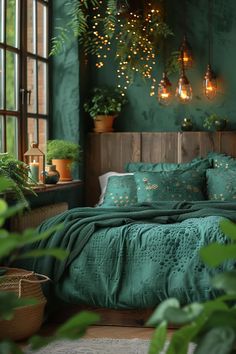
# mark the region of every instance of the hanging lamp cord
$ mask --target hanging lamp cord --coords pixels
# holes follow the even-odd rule
[[[213,64],[212,63],[212,43],[213,39],[212,26],[212,4],[211,0],[208,0],[208,55],[209,65]]]

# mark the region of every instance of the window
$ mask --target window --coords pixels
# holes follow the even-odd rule
[[[45,144],[47,139],[49,102],[48,97],[48,43],[49,33],[48,29],[49,7],[49,2],[45,0],[0,0],[0,152],[9,152],[17,157],[22,158],[29,145],[33,141],[38,142],[41,149],[45,151]]]

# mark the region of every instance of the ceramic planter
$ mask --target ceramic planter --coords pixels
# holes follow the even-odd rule
[[[73,179],[71,173],[71,169],[72,161],[68,159],[52,159],[52,164],[55,165],[56,165],[56,170],[59,172],[60,176],[59,182],[67,181],[71,181]]]
[[[94,131],[98,133],[107,132],[112,132],[113,130],[113,124],[115,116],[109,115],[98,115],[94,120]]]

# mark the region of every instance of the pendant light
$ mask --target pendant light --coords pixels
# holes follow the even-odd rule
[[[180,54],[178,59],[182,67],[183,64],[184,66],[184,68],[187,69],[191,68],[193,65],[193,57],[192,48],[187,39],[186,31],[187,33],[186,26],[186,10],[187,12],[186,5],[186,0],[184,0],[183,19],[184,37],[179,49]]]
[[[179,49],[180,54],[179,59],[180,62],[181,60],[181,54],[183,57],[183,62],[185,69],[187,69],[192,68],[193,64],[193,59],[192,48],[187,40],[186,35],[185,33],[183,40],[183,41]]]
[[[209,62],[207,68],[207,70],[204,77],[203,84],[203,92],[205,96],[209,99],[213,99],[216,97],[217,93],[217,78],[214,72],[211,67],[212,51],[211,45],[212,39],[212,34],[211,15],[212,11],[211,6],[211,0],[208,0],[208,50]]]
[[[172,85],[168,77],[165,68],[163,74],[163,75],[161,80],[158,85],[158,90],[157,97],[160,104],[165,106],[169,105],[172,99]],[[166,65],[166,42],[164,38],[163,47],[163,56],[164,68]],[[163,17],[165,21],[165,7]]]
[[[163,76],[159,84],[158,85],[158,100],[160,104],[165,105],[169,105],[171,101],[172,97],[172,85],[167,76],[166,71],[165,73],[164,71]]]
[[[183,56],[182,59],[182,65],[181,76],[180,76],[176,90],[176,95],[179,101],[179,102],[184,104],[190,102],[192,99],[192,88],[188,79],[185,73],[185,69],[183,61]]]

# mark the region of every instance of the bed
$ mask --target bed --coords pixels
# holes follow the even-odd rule
[[[201,247],[212,242],[227,243],[227,239],[220,229],[219,224],[222,218],[228,218],[236,222],[236,189],[234,192],[235,168],[235,160],[222,153],[228,153],[235,157],[231,143],[236,139],[232,133],[198,133],[132,133],[90,134],[87,149],[87,160],[90,164],[86,166],[87,186],[87,205],[98,200],[98,176],[112,170],[119,174],[126,169],[125,175],[111,176],[107,181],[106,192],[102,205],[77,208],[67,211],[42,223],[38,230],[42,231],[63,221],[64,227],[50,238],[34,245],[35,248],[61,247],[68,249],[68,256],[62,263],[49,257],[33,260],[23,265],[41,273],[47,274],[53,281],[54,295],[67,303],[122,310],[139,309],[151,309],[167,297],[177,297],[183,305],[193,301],[203,301],[216,296],[217,292],[211,287],[210,279],[216,272],[232,269],[235,262],[228,262],[215,270],[208,268],[201,262],[198,252]],[[205,176],[214,186],[207,191],[204,185]],[[195,158],[199,155],[205,155],[210,151],[217,152],[205,158]],[[136,186],[136,201],[132,195],[134,182]],[[115,188],[123,190],[122,198],[115,192]],[[227,179],[226,188],[219,182]],[[108,159],[107,154],[112,154]]]

